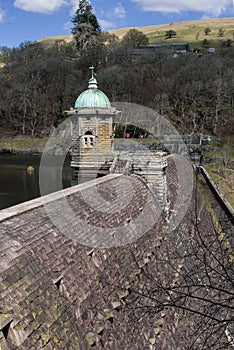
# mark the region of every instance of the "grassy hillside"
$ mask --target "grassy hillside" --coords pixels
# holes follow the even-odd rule
[[[71,35],[60,35],[56,36],[47,37],[37,40],[37,42],[39,42],[50,45],[50,44],[54,44],[55,42],[59,42],[64,41],[62,42],[68,43],[72,41],[73,40],[73,36]]]
[[[220,46],[220,41],[229,39],[234,40],[234,18],[216,18],[218,19],[197,20],[173,23],[161,25],[153,26],[149,26],[139,27],[135,28],[146,34],[149,39],[149,43],[176,42],[189,42],[193,46],[200,46],[202,41],[206,39],[214,46]],[[130,28],[120,28],[122,29],[112,30],[108,32],[118,35],[117,36],[121,39],[127,32]],[[169,30],[173,30],[177,33],[176,37],[169,39],[165,39],[165,32]],[[220,27],[225,30],[224,34],[222,38],[217,36]],[[208,35],[204,35],[204,29],[208,27],[212,30]]]
[[[201,46],[202,41],[206,39],[210,42],[210,46],[216,47],[220,46],[220,42],[229,39],[234,40],[234,18],[215,18],[217,19],[196,20],[172,23],[168,24],[158,25],[145,26],[141,27],[134,27],[146,34],[149,39],[149,43],[182,42],[189,42],[192,47]],[[57,41],[71,42],[72,38],[72,35],[62,35],[56,36],[43,38],[37,41],[47,44],[52,44]],[[110,33],[115,34],[121,39],[132,27],[109,30]],[[165,38],[165,32],[169,30],[174,30],[177,34],[174,38],[168,39]],[[224,29],[224,34],[222,38],[218,37],[218,32],[220,28]],[[204,35],[204,29],[208,27],[212,30],[208,35]]]
[[[234,30],[234,18],[214,18],[216,19],[198,20],[194,20],[181,22],[177,22],[168,24],[157,25],[151,26],[135,27],[137,29],[148,35],[157,32],[164,32],[171,29],[177,31],[190,30],[196,28],[198,29],[208,27],[212,28],[212,27],[217,29],[221,27],[225,29],[230,29]],[[134,27],[128,28],[124,28],[113,30],[108,31],[117,35],[121,38],[125,35],[127,31]]]

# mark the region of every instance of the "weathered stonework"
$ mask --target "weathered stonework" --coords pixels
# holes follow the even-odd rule
[[[167,206],[167,185],[166,176],[167,162],[166,155],[162,152],[157,152],[155,153],[143,151],[138,151],[136,152],[126,152],[122,157],[120,153],[120,159],[125,157],[127,161],[123,170],[121,170],[125,173],[130,173],[135,174],[141,176],[152,189],[160,205],[165,210]],[[119,170],[116,171],[118,174]]]
[[[131,231],[130,223],[140,216],[145,205],[149,203],[153,213],[161,210],[149,188],[137,175],[129,176],[112,174],[92,182],[75,186],[47,196],[46,201],[50,201],[57,211],[57,216],[63,220],[65,236],[50,219],[43,205],[43,197],[0,211],[0,348],[6,350],[13,349],[26,350],[37,349],[76,350],[99,349],[130,350],[155,349],[166,350],[185,349],[189,338],[189,332],[193,327],[193,317],[185,318],[184,311],[166,307],[156,311],[152,314],[141,313],[144,302],[144,295],[154,291],[148,276],[149,272],[157,284],[164,283],[176,286],[180,279],[181,271],[193,267],[185,250],[184,242],[189,242],[194,220],[193,199],[189,205],[187,213],[174,231],[169,231],[163,214],[159,215],[157,220],[141,237],[123,246],[108,248],[95,248],[83,245],[69,237],[81,229],[73,222],[66,222],[66,217],[61,203],[64,195],[76,216],[92,227],[110,228],[117,233],[118,226],[124,226]],[[168,158],[167,189],[170,208],[174,209],[178,193],[178,179],[172,155]],[[85,199],[85,194],[94,188],[109,205],[94,209]],[[208,214],[206,210],[199,210],[200,232],[207,232]],[[116,210],[116,197],[121,203],[125,197],[131,199],[123,208]],[[129,188],[123,187],[123,179],[129,183]],[[147,223],[147,217],[142,222],[142,230]],[[209,234],[212,235],[212,224],[209,225]],[[157,299],[161,295],[153,294]],[[177,253],[174,259],[171,255]]]
[[[117,173],[128,174],[133,173],[141,176],[153,189],[162,208],[167,209],[166,168],[166,160],[162,153],[153,154],[149,151],[119,152],[114,149],[113,139],[114,137],[114,128],[115,116],[121,113],[111,106],[107,96],[98,89],[97,81],[93,72],[93,67],[89,67],[92,71],[92,76],[89,82],[88,89],[81,93],[76,100],[75,107],[64,113],[70,117],[71,123],[71,129],[72,145],[71,154],[72,158],[71,162],[71,166],[73,170],[73,178],[78,179],[78,184],[94,178],[112,173]]]
[[[81,245],[62,235],[49,219],[38,198],[27,205],[31,209],[24,211],[23,204],[1,212],[3,219],[1,223],[1,303],[2,335],[0,339],[0,343],[3,349],[87,349],[93,346],[116,349],[131,349],[135,341],[135,335],[128,334],[128,326],[124,320],[126,316],[119,310],[124,309],[125,299],[131,294],[128,290],[139,273],[136,268],[135,257],[139,255],[139,263],[142,268],[146,264],[154,249],[158,249],[163,233],[163,217],[152,231],[155,235],[147,234],[148,240],[142,243],[141,248],[137,242],[123,248],[101,249],[93,249]],[[68,190],[67,198],[74,211],[92,225],[114,226],[123,224],[140,213],[141,209],[149,195],[149,191],[145,185],[134,177],[129,177],[136,192],[129,206],[121,212],[114,215],[102,212],[90,211],[90,207],[82,200],[82,185],[77,185],[77,193],[74,188]],[[112,189],[114,184],[122,176],[114,175],[99,180],[100,191],[111,202],[117,195]],[[145,344],[149,341],[143,337],[139,344]],[[72,225],[67,224],[67,230],[72,230]],[[57,196],[56,207],[60,198]],[[126,336],[120,336],[123,331]],[[114,289],[112,283],[117,284]],[[124,271],[120,272],[124,265]]]
[[[142,349],[147,346],[151,350],[159,333],[157,326],[161,321],[155,319],[155,327],[145,324],[142,332],[128,323],[132,316],[127,311],[126,302],[131,302],[131,288],[143,288],[145,282],[142,273],[145,266],[152,262],[166,236],[165,226],[163,215],[158,221],[141,239],[126,246],[108,249],[95,249],[83,246],[62,235],[49,219],[40,199],[1,211],[1,234],[1,304],[2,334],[0,342],[3,349],[87,349],[92,347],[108,349]],[[75,213],[92,225],[100,225],[104,227],[115,227],[127,223],[140,214],[147,200],[151,197],[152,206],[157,210],[157,205],[147,186],[135,176],[125,176],[132,184],[135,193],[128,206],[119,212],[113,213],[92,210],[82,197],[82,190],[87,188],[87,184],[77,186],[64,190],[70,205]],[[99,191],[110,204],[119,195],[121,201],[121,189],[117,194],[114,187],[123,176],[110,175],[99,180]],[[48,196],[51,201],[56,200],[55,207],[59,207],[59,192]],[[67,230],[74,230],[73,225],[67,223]],[[125,193],[127,198],[131,194]],[[130,185],[129,192],[133,191]]]
[[[112,146],[112,140],[113,136],[112,131],[113,116],[110,110],[90,109],[86,109],[82,110],[78,110],[71,116],[72,124],[72,159],[71,164],[72,168],[85,172],[85,171],[93,173],[95,178],[99,169],[105,164],[105,162],[113,159]]]

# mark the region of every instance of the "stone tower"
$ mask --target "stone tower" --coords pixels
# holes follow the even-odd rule
[[[71,117],[72,123],[72,157],[71,166],[73,169],[73,173],[80,183],[89,179],[95,178],[99,175],[103,175],[107,174],[110,166],[110,162],[113,161],[113,117],[117,111],[112,107],[108,98],[103,92],[98,89],[98,84],[96,78],[95,79],[94,67],[90,67],[91,71],[91,77],[88,83],[88,89],[81,93],[76,100],[75,105],[68,113]]]
[[[79,95],[73,108],[66,112],[71,118],[71,127],[72,147],[71,154],[72,158],[71,162],[71,166],[73,170],[73,179],[78,180],[78,183],[86,182],[97,177],[106,175],[112,173],[135,174],[142,177],[154,191],[162,208],[166,208],[167,203],[166,186],[166,171],[167,163],[163,153],[161,151],[154,154],[148,150],[142,151],[138,149],[133,152],[127,148],[119,152],[114,145],[114,141],[113,124],[115,115],[121,113],[112,107],[108,98],[103,92],[98,89],[98,85],[94,71],[94,67],[90,67],[91,71],[91,77],[88,83],[88,88]],[[115,123],[119,119],[115,117]]]

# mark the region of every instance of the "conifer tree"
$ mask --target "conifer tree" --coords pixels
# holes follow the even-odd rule
[[[71,22],[75,24],[72,30],[72,34],[74,35],[76,41],[77,47],[79,51],[93,46],[97,46],[101,41],[101,29],[97,19],[93,12],[93,8],[88,0],[80,0],[79,5]]]

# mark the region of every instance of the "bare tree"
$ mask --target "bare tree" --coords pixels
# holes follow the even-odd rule
[[[126,300],[126,304],[131,313],[132,321],[138,324],[139,328],[151,325],[154,330],[155,337],[154,342],[156,348],[165,349],[171,348],[188,349],[234,349],[234,283],[233,279],[234,273],[234,257],[229,236],[223,225],[222,216],[218,219],[206,197],[201,200],[196,188],[193,204],[186,218],[178,228],[163,238],[158,252],[148,257],[148,261],[144,266],[135,257],[136,271],[141,271],[142,276],[141,283],[137,285],[133,283],[127,290],[131,290],[131,296]],[[163,331],[163,338],[156,338]]]
[[[129,48],[138,48],[140,47],[148,44],[148,39],[144,33],[134,28],[132,29],[130,29],[124,36],[121,42]]]

